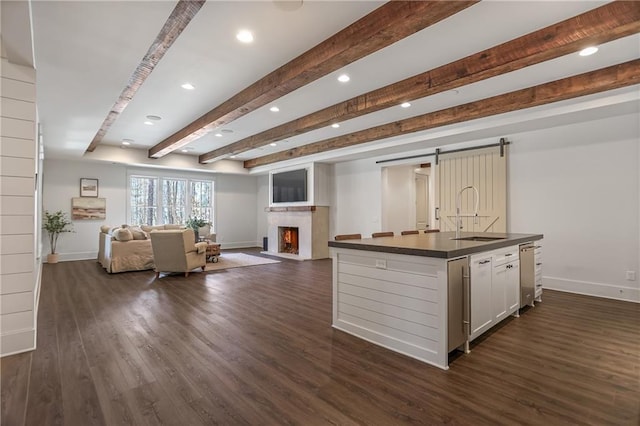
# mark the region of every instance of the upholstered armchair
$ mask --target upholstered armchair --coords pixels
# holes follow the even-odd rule
[[[206,263],[206,253],[207,243],[203,242],[194,244],[195,236],[193,229],[181,229],[179,230],[159,230],[150,232],[150,236],[154,259],[156,275],[157,279],[161,272],[184,272],[186,278],[190,272],[200,266],[204,272]]]

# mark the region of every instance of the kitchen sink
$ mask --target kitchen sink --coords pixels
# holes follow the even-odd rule
[[[470,241],[474,241],[487,242],[506,239],[505,237],[498,237],[478,236],[470,236],[468,237],[452,238],[452,240]]]

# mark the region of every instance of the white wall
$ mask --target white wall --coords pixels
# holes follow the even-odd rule
[[[381,167],[375,163],[375,159],[367,159],[335,164],[335,179],[334,184],[335,204],[331,210],[330,225],[330,236],[332,237],[338,234],[360,233],[364,236],[381,230],[381,189],[382,185],[381,172]]]
[[[269,175],[265,175],[257,176],[257,212],[256,210],[257,218],[256,228],[257,230],[256,241],[259,241],[261,247],[262,239],[268,235],[268,217],[265,208],[269,207]]]
[[[72,220],[74,232],[61,234],[58,240],[57,249],[60,255],[60,260],[92,259],[97,257],[99,227],[103,225],[115,226],[127,223],[126,214],[126,170],[125,166],[85,161],[44,160],[43,176],[44,180],[43,195],[43,208],[51,212],[62,210],[71,218],[71,198],[80,196],[80,178],[93,178],[98,179],[98,197],[106,199],[106,220]],[[43,248],[46,255],[50,250],[48,236],[45,232],[43,236]]]
[[[545,234],[543,253],[544,283],[546,287],[600,296],[640,301],[640,282],[625,280],[626,271],[638,271],[640,267],[639,208],[640,189],[638,176],[639,160],[640,118],[636,115],[626,115],[574,125],[542,130],[515,135],[509,138],[513,143],[510,148],[508,173],[509,191],[509,232],[541,232]]]
[[[73,221],[75,232],[61,235],[57,245],[61,260],[93,259],[97,257],[99,227],[104,224],[112,226],[128,223],[126,212],[127,194],[127,171],[139,172],[148,175],[171,175],[172,171],[164,169],[152,169],[128,168],[122,165],[88,161],[45,160],[44,169],[43,208],[50,211],[62,210],[71,213],[71,198],[79,196],[79,186],[80,178],[95,178],[99,180],[99,197],[106,198],[106,221]],[[215,181],[215,219],[217,241],[222,244],[222,248],[251,247],[256,246],[256,197],[257,187],[256,178],[252,176],[216,174],[178,171],[173,173],[182,176],[211,179]],[[47,236],[43,235],[45,252],[49,250]]]
[[[512,142],[508,164],[508,228],[509,232],[544,233],[544,283],[545,287],[600,296],[640,301],[640,281],[625,281],[625,271],[640,272],[640,179],[638,175],[640,164],[639,144],[640,136],[640,123],[637,115],[626,115],[506,136]],[[336,204],[332,210],[332,235],[346,233],[361,233],[365,236],[380,229],[381,203],[381,171],[374,158],[335,164]]]
[[[257,200],[258,186],[256,177],[249,176],[220,174],[215,176],[216,206],[216,227],[217,241],[223,249],[229,248],[250,247],[262,247],[262,240],[256,242],[257,228],[256,212],[258,204]]]

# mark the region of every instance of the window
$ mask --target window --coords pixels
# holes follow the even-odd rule
[[[213,187],[213,181],[191,181],[191,212],[192,216],[196,216],[205,220],[208,222],[213,223],[213,205],[212,201]]]
[[[203,180],[190,180],[182,178],[166,177],[155,177],[131,175],[129,179],[130,189],[130,196],[129,200],[130,214],[129,223],[136,225],[152,225],[170,223],[184,224],[189,216],[196,216],[214,224],[213,207],[213,198],[214,182]]]
[[[184,223],[187,217],[186,214],[186,188],[187,180],[166,179],[162,179],[162,223],[169,224]]]
[[[156,219],[156,215],[158,204],[157,192],[158,184],[158,179],[152,177],[130,176],[130,207],[131,215],[130,224],[153,225],[157,224]]]

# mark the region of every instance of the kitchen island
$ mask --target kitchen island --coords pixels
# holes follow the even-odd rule
[[[516,281],[518,245],[543,239],[542,234],[485,233],[462,233],[457,240],[454,232],[435,233],[329,242],[333,263],[333,327],[372,342],[444,369],[448,369],[448,353],[455,348],[468,346],[468,342],[510,314],[517,314],[519,306],[519,275]],[[487,267],[494,276],[492,281],[479,266]],[[479,265],[474,277],[473,263]]]

